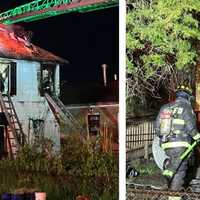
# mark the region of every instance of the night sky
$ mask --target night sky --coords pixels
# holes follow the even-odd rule
[[[57,55],[64,58],[70,62],[71,64],[62,69],[62,80],[66,80],[68,82],[83,82],[98,81],[102,80],[101,71],[101,64],[105,63],[109,65],[109,77],[112,79],[114,73],[118,73],[119,64],[118,63],[119,57],[118,53],[119,47],[118,41],[119,33],[118,35],[119,30],[118,7],[86,13],[71,13],[58,16],[33,22],[19,24],[27,30],[33,31],[32,43],[52,52]],[[8,2],[1,2],[0,5],[1,12],[8,10],[29,1],[20,0],[20,3],[7,1]]]

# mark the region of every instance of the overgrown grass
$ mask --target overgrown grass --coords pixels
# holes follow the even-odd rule
[[[13,192],[17,189],[26,187],[25,188],[43,191],[47,192],[48,200],[72,200],[79,195],[87,195],[93,200],[118,200],[118,159],[110,152],[103,152],[95,147],[95,142],[90,140],[85,140],[81,139],[80,135],[74,135],[66,138],[62,145],[62,149],[60,153],[52,153],[52,145],[48,142],[35,147],[26,146],[20,151],[16,160],[5,159],[0,161],[0,171],[2,172],[0,178],[0,192]]]
[[[129,165],[135,169],[139,172],[140,176],[149,175],[159,174],[160,172],[159,168],[158,167],[155,162],[151,160],[152,161],[138,160],[140,159],[136,160],[135,160],[129,164]]]
[[[139,169],[140,174],[143,175],[151,175],[156,174],[160,171],[159,170],[155,163],[151,162],[147,164],[146,165],[142,164]]]

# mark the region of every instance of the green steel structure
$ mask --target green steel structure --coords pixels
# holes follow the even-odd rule
[[[112,7],[118,5],[118,0],[81,0],[77,1],[69,0],[36,0],[31,2],[7,11],[0,14],[0,22],[4,24],[13,24],[19,22],[28,22],[55,16],[71,12],[86,12],[103,9]]]

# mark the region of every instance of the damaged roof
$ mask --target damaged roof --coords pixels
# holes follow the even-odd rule
[[[67,64],[69,62],[68,61],[62,58],[57,56],[52,53],[41,48],[35,45],[34,45],[27,39],[25,34],[17,34],[14,29],[10,26],[5,26],[7,25],[0,24],[0,57],[7,58],[23,60],[27,60],[51,63]],[[21,33],[23,33],[23,28],[21,29]]]

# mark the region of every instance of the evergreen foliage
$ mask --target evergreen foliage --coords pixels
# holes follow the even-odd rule
[[[168,90],[171,85],[170,79],[175,75],[176,79],[179,71],[189,72],[195,65],[198,57],[197,48],[200,37],[199,21],[200,1],[198,0],[129,0],[127,3],[127,33],[126,37],[127,45],[127,98],[138,97],[144,100],[147,94],[155,97],[159,97],[159,88],[162,83]],[[182,80],[177,80],[177,82],[184,81]]]

